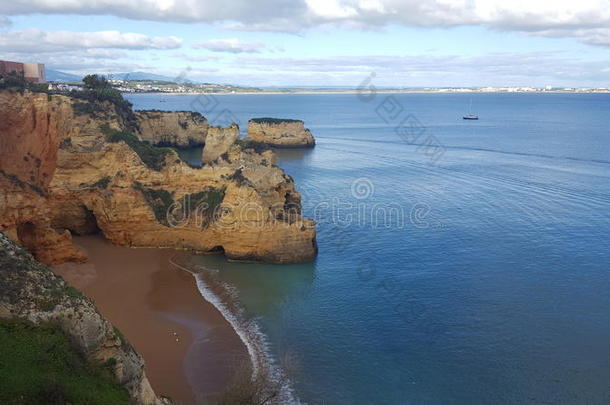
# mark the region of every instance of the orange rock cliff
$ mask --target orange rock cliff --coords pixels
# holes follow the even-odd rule
[[[116,106],[108,102],[89,103],[66,96],[24,92],[1,91],[0,96],[0,229],[10,238],[29,249],[41,261],[48,264],[87,260],[71,243],[71,234],[86,234],[101,231],[107,239],[119,245],[187,249],[199,252],[223,252],[229,259],[279,263],[309,262],[317,254],[315,222],[301,216],[300,196],[291,178],[276,166],[275,153],[254,148],[218,128],[206,134],[213,153],[204,153],[207,159],[202,168],[193,168],[184,163],[173,149],[153,147],[142,141],[142,132],[154,133],[154,126],[147,122],[145,113],[137,113],[136,129],[133,122],[127,122]],[[186,117],[173,118],[165,112],[162,118],[169,123],[163,131]],[[205,119],[196,117],[200,129],[207,126]],[[235,134],[235,128],[228,128],[230,134]]]
[[[248,121],[248,135],[247,139],[269,145],[278,148],[315,147],[315,140],[310,130],[304,127],[304,122],[300,120],[271,118],[254,118]]]

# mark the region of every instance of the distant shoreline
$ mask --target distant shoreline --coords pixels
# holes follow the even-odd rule
[[[479,90],[465,91],[443,90],[397,90],[379,89],[374,91],[377,94],[512,94],[516,93],[523,94],[610,94],[610,90],[516,90],[512,91],[492,90]],[[245,91],[235,92],[186,92],[182,93],[174,92],[125,92],[122,94],[133,95],[157,94],[170,95],[266,95],[313,95],[318,94],[322,95],[345,94],[361,94],[360,90],[321,90],[319,91],[311,90],[297,91],[255,91],[249,92]],[[370,91],[366,90],[362,93],[367,93]]]

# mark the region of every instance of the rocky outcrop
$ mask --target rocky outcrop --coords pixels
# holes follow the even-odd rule
[[[206,143],[204,149],[203,148],[202,161],[206,164],[211,164],[218,160],[219,157],[227,152],[240,136],[240,131],[238,125],[233,123],[230,127],[226,128],[215,126],[209,127]]]
[[[291,178],[275,165],[275,159],[271,152],[263,154],[234,142],[240,131],[235,127],[225,131],[217,130],[223,141],[208,143],[222,159],[199,168],[193,168],[184,163],[173,150],[154,148],[140,141],[130,133],[111,105],[80,107],[75,111],[97,111],[93,113],[75,113],[74,103],[83,103],[64,96],[26,93],[13,93],[0,100],[0,122],[4,119],[5,103],[15,103],[25,107],[33,103],[49,112],[48,119],[61,129],[56,132],[43,130],[23,131],[24,126],[7,127],[2,135],[6,143],[39,142],[57,146],[56,153],[47,155],[44,167],[55,168],[45,183],[34,174],[34,183],[29,183],[30,167],[15,172],[8,166],[0,180],[12,187],[0,189],[0,231],[6,231],[10,238],[31,248],[38,259],[48,263],[83,259],[70,244],[70,235],[66,230],[82,234],[98,230],[114,243],[129,246],[187,249],[198,252],[224,252],[229,259],[282,263],[311,261],[316,255],[315,223],[301,216],[300,196]],[[49,256],[58,240],[64,244],[57,256]],[[42,184],[37,197],[31,198],[36,192],[36,184]],[[5,160],[4,149],[0,153],[0,163]],[[45,246],[44,253],[37,250],[37,246]]]
[[[316,143],[310,130],[305,128],[303,121],[287,119],[265,118],[255,118],[248,121],[248,135],[247,139],[266,144],[270,146],[281,148],[308,147],[313,147]]]
[[[63,135],[70,130],[67,118],[72,114],[71,104],[65,100],[50,102],[46,94],[22,94],[5,91],[0,94],[0,230],[5,232],[12,240],[19,241],[45,263],[54,264],[69,261],[85,261],[85,256],[73,247],[69,231],[52,229],[47,188],[56,170],[57,160],[57,152]]]
[[[153,110],[147,111],[136,111],[135,114],[137,119],[139,136],[141,140],[149,142],[154,145],[163,146],[185,147],[200,146],[205,143],[209,125],[207,119],[200,114],[196,112],[181,111],[177,112],[168,112]]]
[[[0,232],[0,319],[10,319],[15,318],[24,319],[36,324],[50,323],[58,325],[71,339],[76,349],[91,361],[107,365],[112,364],[112,371],[117,382],[126,389],[134,403],[145,405],[160,405],[167,402],[157,397],[151,387],[144,370],[144,360],[104,317],[98,313],[92,302],[86,298],[76,290],[68,286],[46,266],[38,262],[25,250],[15,244]]]

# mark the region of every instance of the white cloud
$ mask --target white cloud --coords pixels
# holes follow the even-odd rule
[[[167,37],[152,37],[137,33],[122,33],[118,31],[79,32],[65,31],[57,31],[47,32],[34,28],[21,31],[10,31],[0,33],[0,50],[11,52],[40,52],[44,53],[80,49],[110,48],[135,50],[150,49],[175,49],[181,46],[182,40],[173,36]]]
[[[257,53],[266,47],[264,43],[252,41],[245,41],[235,38],[229,38],[227,39],[212,39],[205,41],[196,43],[191,46],[195,49],[205,49],[216,52],[239,53]]]
[[[327,58],[269,58],[254,56],[241,56],[223,70],[223,75],[230,73],[231,81],[247,84],[270,85],[292,85],[299,83],[310,85],[332,85],[356,87],[372,72],[376,73],[376,85],[394,87],[485,86],[544,86],[548,84],[571,86],[607,86],[607,74],[604,70],[610,65],[610,59],[586,61],[571,57],[567,54],[556,52],[537,52],[533,53],[494,53],[476,57],[467,57],[456,55],[376,56],[350,56]]]
[[[296,32],[314,26],[324,24],[340,24],[353,27],[369,27],[399,24],[410,26],[443,27],[467,25],[478,25],[496,29],[526,31],[536,34],[546,30],[560,30],[562,35],[580,37],[575,30],[590,30],[610,26],[610,0],[510,0],[304,0],[223,0],[221,7],[210,1],[182,0],[91,0],[87,1],[65,0],[11,0],[0,2],[0,15],[59,14],[112,15],[132,19],[171,22],[191,22],[228,23],[237,28],[246,29]]]
[[[588,29],[554,29],[541,31],[539,34],[543,36],[554,37],[562,37],[569,36],[577,38],[581,42],[593,45],[606,46],[610,46],[610,28],[592,28]]]

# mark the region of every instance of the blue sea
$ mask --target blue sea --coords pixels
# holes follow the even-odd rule
[[[610,403],[610,95],[596,94],[381,94],[219,95],[210,96],[149,94],[128,96],[137,109],[196,110],[218,125],[237,120],[244,134],[250,117],[302,118],[318,142],[313,150],[279,150],[279,165],[294,178],[303,199],[303,215],[317,219],[319,254],[314,263],[291,265],[230,264],[221,256],[198,257],[198,263],[219,270],[217,277],[234,288],[247,316],[258,324],[278,365],[286,356],[292,360],[288,372],[297,398],[307,404],[605,404]],[[470,102],[480,121],[464,121]]]

